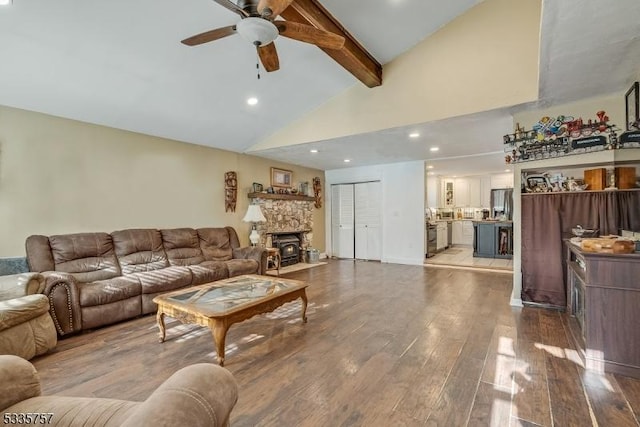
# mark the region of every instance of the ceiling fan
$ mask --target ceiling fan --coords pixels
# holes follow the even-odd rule
[[[241,19],[237,24],[204,32],[182,40],[183,44],[190,46],[199,45],[226,37],[238,33],[256,46],[258,55],[264,67],[269,72],[279,70],[279,60],[276,48],[273,42],[279,35],[329,49],[341,49],[345,41],[344,37],[311,26],[289,21],[275,20],[294,0],[238,0],[237,4],[229,0],[213,0],[218,4],[239,15]]]

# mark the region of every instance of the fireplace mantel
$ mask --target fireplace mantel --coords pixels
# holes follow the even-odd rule
[[[316,198],[303,195],[295,194],[286,194],[264,193],[249,193],[247,197],[251,199],[260,198],[265,199],[288,200],[308,201],[312,202],[316,200],[314,199]]]

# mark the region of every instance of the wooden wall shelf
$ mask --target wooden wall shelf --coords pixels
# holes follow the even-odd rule
[[[282,194],[260,193],[249,193],[247,197],[251,199],[256,198],[268,199],[285,200],[310,201],[311,202],[315,201],[316,198],[297,194]]]

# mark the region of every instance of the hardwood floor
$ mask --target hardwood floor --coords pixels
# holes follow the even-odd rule
[[[227,336],[226,368],[234,374],[239,386],[239,399],[231,418],[233,426],[520,426],[638,426],[640,417],[640,380],[585,372],[569,336],[564,313],[534,308],[519,309],[509,306],[512,276],[500,273],[332,260],[326,265],[285,275],[309,282],[308,324],[301,324],[299,301],[289,303],[274,312],[232,326]],[[167,342],[159,344],[154,316],[148,316],[62,340],[54,352],[33,360],[43,382],[43,393],[143,400],[174,371],[189,364],[215,361],[215,349],[209,329],[167,321]]]

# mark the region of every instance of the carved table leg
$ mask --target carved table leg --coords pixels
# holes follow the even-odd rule
[[[159,342],[162,342],[161,343],[165,341],[166,333],[164,318],[165,314],[161,311],[159,309],[156,315],[157,323],[159,330]]]
[[[301,296],[302,302],[302,317],[303,323],[306,323],[307,321],[306,313],[308,302],[305,289],[303,289],[302,292]]]
[[[227,330],[228,329],[224,322],[218,320],[214,320],[214,324],[212,330],[217,352],[218,362],[220,366],[224,366],[225,354],[225,342]]]

